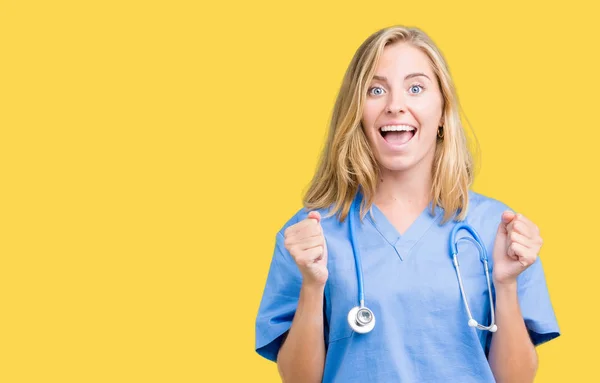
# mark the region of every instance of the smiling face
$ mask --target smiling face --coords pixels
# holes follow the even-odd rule
[[[396,172],[417,168],[430,170],[433,164],[436,144],[438,127],[443,124],[443,98],[427,55],[419,49],[404,42],[385,47],[375,71],[375,75],[368,87],[361,123],[368,141],[383,172],[389,171]]]

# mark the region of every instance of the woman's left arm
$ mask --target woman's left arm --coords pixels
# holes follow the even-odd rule
[[[512,283],[496,285],[496,322],[498,329],[492,336],[489,357],[489,362],[495,378],[498,383],[508,382],[512,383],[533,382],[536,374],[538,363],[537,353],[531,340],[520,310],[518,299],[516,282]]]
[[[497,331],[493,334],[488,359],[493,373],[497,382],[523,383],[530,383],[534,381],[538,365],[538,356],[523,317],[519,303],[517,277],[537,260],[542,243],[538,227],[521,214],[516,214],[510,211],[505,211],[502,216],[495,241],[493,253],[494,264],[493,277],[496,294],[496,317]]]

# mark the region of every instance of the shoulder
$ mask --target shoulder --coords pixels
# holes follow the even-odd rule
[[[513,210],[505,203],[495,198],[479,193],[473,191],[469,191],[469,205],[465,222],[479,230],[485,235],[495,236],[496,231],[502,219],[502,213],[508,210]]]
[[[466,220],[471,224],[479,226],[495,225],[499,224],[503,211],[512,210],[506,203],[495,198],[479,193],[473,191],[469,191],[469,205]]]

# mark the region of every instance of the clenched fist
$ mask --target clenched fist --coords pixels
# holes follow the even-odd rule
[[[285,240],[284,243],[285,247],[293,257],[303,277],[303,284],[312,285],[324,285],[328,278],[327,261],[327,248],[321,224],[320,225],[321,215],[316,211],[311,211],[307,218],[287,228],[284,233]]]
[[[502,214],[494,246],[493,255],[494,262],[493,279],[496,285],[509,283],[516,283],[518,276],[536,261],[543,242],[540,233],[539,228],[531,221],[521,214],[516,214],[510,211],[507,211]]]

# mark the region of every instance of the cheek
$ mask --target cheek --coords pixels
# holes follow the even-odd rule
[[[362,129],[371,145],[376,137],[375,134],[378,133],[374,128],[377,118],[379,114],[378,106],[373,103],[369,104],[367,103],[363,109],[363,114],[361,119]]]
[[[441,104],[437,98],[433,97],[429,97],[427,98],[420,99],[412,104],[412,109],[422,118],[426,119],[430,119],[441,115]]]
[[[369,145],[369,146],[374,147],[375,144],[376,146],[376,138],[375,133],[379,134],[374,129],[366,127],[369,125],[364,125],[364,122],[362,122],[362,130],[367,141]]]
[[[364,108],[363,107],[362,121],[363,125],[365,128],[369,128],[373,126],[377,117],[378,113],[378,106],[376,103],[372,102],[366,102]]]
[[[436,103],[428,102],[424,102],[413,106],[412,110],[418,120],[421,127],[427,130],[432,129],[437,130],[442,114],[441,105]]]

